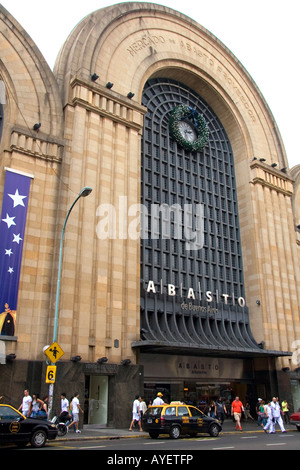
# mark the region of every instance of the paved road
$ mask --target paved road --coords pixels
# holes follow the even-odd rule
[[[81,441],[57,442],[48,444],[57,449],[72,450],[102,449],[108,451],[116,451],[120,452],[133,450],[162,452],[161,451],[186,453],[195,451],[210,450],[216,451],[219,450],[299,450],[300,446],[300,433],[296,431],[285,433],[278,432],[272,435],[259,432],[249,433],[236,433],[220,435],[218,438],[204,437],[191,438],[187,437],[174,440],[164,436],[154,440],[148,437],[132,439],[127,438],[96,441],[89,440]]]
[[[200,436],[196,438],[182,437],[177,440],[173,440],[166,436],[161,436],[157,439],[151,439],[148,435],[144,434],[140,437],[131,438],[114,436],[100,439],[91,439],[87,437],[83,439],[66,440],[62,439],[47,443],[46,447],[39,450],[62,450],[66,451],[71,450],[95,450],[102,451],[101,460],[112,458],[122,458],[123,454],[128,456],[144,458],[147,453],[147,459],[157,455],[160,456],[169,454],[172,456],[179,454],[182,456],[192,455],[195,463],[195,459],[200,459],[201,451],[210,450],[210,451],[255,450],[299,450],[300,446],[300,433],[296,430],[283,433],[278,431],[273,435],[266,434],[260,430],[252,430],[254,431],[236,432],[229,432],[221,433],[217,439],[206,435]],[[29,445],[25,450],[28,451],[31,449]],[[34,449],[35,452],[39,451]]]

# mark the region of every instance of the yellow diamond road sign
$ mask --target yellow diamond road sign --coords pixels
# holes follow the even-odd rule
[[[56,363],[56,361],[60,359],[64,354],[64,352],[58,344],[57,342],[54,342],[52,345],[47,348],[44,352],[50,360],[52,363]]]

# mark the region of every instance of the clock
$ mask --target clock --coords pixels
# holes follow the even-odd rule
[[[193,125],[186,121],[179,121],[178,124],[178,128],[180,135],[181,133],[182,138],[191,143],[193,143],[197,138],[197,133],[195,128]]]
[[[170,133],[173,139],[177,141],[178,144],[190,151],[198,151],[207,144],[209,135],[208,127],[203,117],[194,109],[185,105],[179,105],[174,107],[170,115],[169,126]]]

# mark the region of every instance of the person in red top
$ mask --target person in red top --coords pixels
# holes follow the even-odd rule
[[[241,431],[242,431],[241,424],[241,415],[244,410],[244,408],[242,402],[240,401],[238,395],[232,403],[231,410],[231,416],[232,414],[236,422],[236,429],[238,429]]]

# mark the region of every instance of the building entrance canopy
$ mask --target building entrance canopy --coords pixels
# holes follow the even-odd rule
[[[141,352],[147,353],[168,354],[176,355],[180,353],[187,355],[202,355],[211,357],[216,356],[226,358],[240,358],[277,357],[292,356],[292,353],[287,351],[282,351],[264,350],[259,347],[251,349],[252,348],[245,348],[221,347],[215,348],[212,346],[198,346],[193,344],[173,343],[168,343],[160,341],[141,341],[132,343],[132,348],[139,348]]]
[[[151,299],[148,296],[141,310],[141,340],[131,344],[133,348],[138,348],[143,352],[149,352],[175,354],[182,353],[190,355],[198,354],[210,356],[235,357],[244,358],[248,357],[285,356],[291,356],[292,352],[282,351],[265,350],[263,343],[259,344],[254,339],[250,329],[248,307],[242,309],[238,306],[226,308],[224,304],[217,304],[215,308],[211,307],[213,314],[207,313],[207,306],[201,310],[200,304],[190,311],[175,311],[176,301],[164,301],[162,309],[156,307],[156,296]]]

